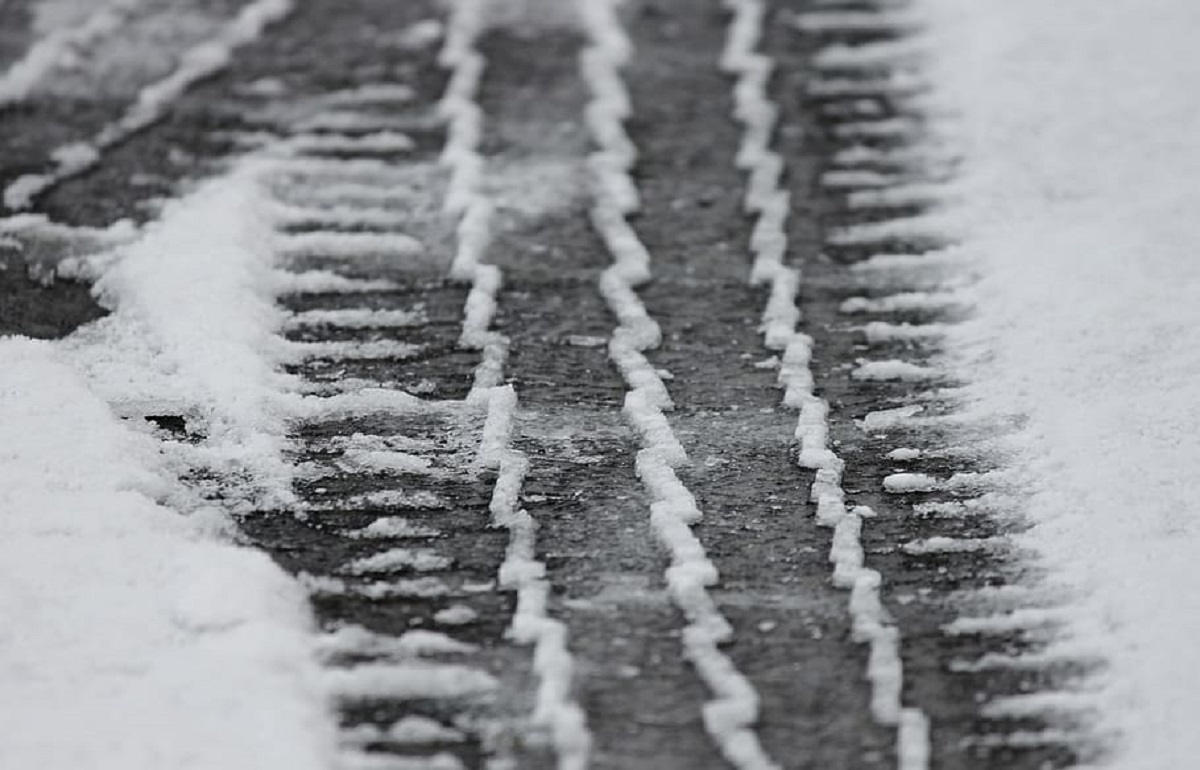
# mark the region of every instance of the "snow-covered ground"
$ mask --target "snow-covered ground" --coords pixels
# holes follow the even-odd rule
[[[950,208],[965,233],[964,247],[983,264],[976,320],[956,339],[969,367],[977,410],[1029,416],[1020,444],[1032,479],[1028,509],[1035,526],[1022,541],[1040,551],[1058,579],[1090,595],[1076,627],[1079,643],[1104,651],[1112,663],[1095,698],[1107,726],[1120,731],[1114,766],[1134,770],[1194,766],[1200,756],[1200,734],[1193,725],[1200,708],[1200,671],[1193,658],[1200,629],[1200,521],[1196,496],[1200,442],[1200,189],[1195,177],[1200,165],[1200,57],[1195,41],[1200,5],[1191,0],[921,0],[917,6],[933,22],[927,34],[940,107],[952,117],[946,127],[965,159]]]
[[[169,495],[170,481],[154,439],[123,426],[52,344],[10,337],[0,342],[0,555],[0,608],[6,620],[0,634],[0,692],[6,738],[0,742],[0,766],[8,768],[177,768],[328,768],[333,757],[333,729],[315,656],[305,593],[261,552],[230,545],[223,513],[201,509],[186,517],[154,501]]]
[[[0,634],[0,698],[7,737],[0,744],[0,767],[69,768],[83,764],[111,768],[328,767],[333,760],[335,739],[330,700],[318,663],[307,593],[260,551],[233,545],[232,526],[224,512],[204,505],[175,481],[183,467],[239,469],[254,480],[244,492],[258,502],[286,497],[290,479],[279,477],[285,378],[273,372],[283,343],[273,333],[283,320],[274,307],[269,219],[261,210],[253,166],[245,166],[173,203],[132,243],[119,249],[119,261],[100,259],[98,288],[113,314],[54,344],[13,337],[0,341],[0,606],[8,620]],[[193,440],[160,443],[143,417],[166,414],[184,416]]]

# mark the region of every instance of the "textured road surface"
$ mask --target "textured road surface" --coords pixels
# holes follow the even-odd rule
[[[900,2],[765,2],[759,51],[775,63],[766,92],[779,111],[770,144],[783,162],[780,191],[789,195],[784,264],[799,271],[800,332],[810,337],[814,392],[828,403],[829,445],[842,460],[845,506],[860,513],[866,566],[879,572],[886,628],[898,630],[899,672],[852,629],[851,593],[833,582],[834,528],[821,525],[809,496],[815,473],[798,462],[797,415],[779,388],[781,351],[766,346],[760,324],[771,291],[749,281],[756,219],[743,206],[751,175],[735,163],[746,125],[734,115],[736,74],[719,68],[736,2],[641,0],[619,10],[632,54],[619,70],[632,104],[623,128],[638,153],[629,171],[641,205],[626,218],[650,256],[652,280],[634,288],[662,341],[643,353],[674,402],[665,420],[690,460],[674,470],[704,515],[691,529],[721,578],[707,592],[733,632],[720,649],[759,698],[751,731],[777,765],[789,768],[1045,768],[1072,764],[1071,720],[1038,701],[1087,670],[1084,661],[1028,662],[1053,631],[1053,598],[1027,588],[1033,577],[1004,543],[1021,518],[1003,499],[1003,459],[978,449],[977,433],[1004,430],[955,420],[954,383],[939,372],[938,326],[964,316],[945,284],[966,280],[920,260],[943,244],[911,223],[924,212],[921,188],[953,170],[922,130],[919,72],[902,50],[908,33]],[[363,767],[554,767],[567,750],[548,725],[530,721],[540,676],[529,646],[508,632],[518,597],[497,578],[512,536],[492,516],[500,467],[479,461],[492,403],[477,379],[488,348],[462,338],[471,279],[450,275],[462,234],[459,217],[442,206],[454,171],[443,155],[451,119],[440,108],[452,71],[439,57],[453,9],[430,0],[309,1],[236,52],[229,66],[185,91],[156,122],[105,151],[95,166],[36,197],[29,210],[69,227],[56,235],[42,228],[0,243],[0,332],[57,338],[104,313],[79,282],[46,280],[55,261],[94,247],[93,228],[152,219],[158,204],[253,148],[302,147],[265,192],[292,209],[281,233],[315,236],[279,258],[291,267],[390,283],[283,295],[278,302],[296,315],[283,333],[314,351],[293,367],[311,393],[332,397],[374,387],[418,395],[426,409],[383,407],[295,424],[296,506],[239,515],[246,536],[313,587],[313,609],[329,636],[329,665],[346,673],[342,704],[345,741]],[[482,191],[495,207],[484,262],[500,269],[490,341],[502,348],[499,385],[510,385],[520,404],[505,445],[528,461],[518,503],[536,523],[536,554],[550,588],[545,615],[562,623],[575,668],[568,699],[581,707],[593,739],[590,767],[658,769],[730,767],[702,710],[714,694],[684,653],[685,615],[664,581],[670,557],[651,522],[652,495],[634,469],[643,438],[622,408],[630,386],[609,355],[617,320],[599,285],[614,256],[592,219],[598,193],[589,157],[601,143],[584,115],[595,96],[579,65],[590,34],[567,3],[496,1],[472,44],[487,62],[472,97],[481,112]],[[151,60],[115,87],[89,85],[88,61],[113,61],[104,38],[81,51],[82,65],[49,76],[56,85],[0,109],[0,187],[51,167],[54,149],[94,136],[123,113],[139,87],[159,76]],[[872,704],[889,682],[902,685],[898,702],[928,717],[929,757],[905,753],[895,720]],[[32,0],[0,7],[0,66],[12,65],[34,41]],[[187,3],[146,3],[125,25],[162,31]],[[902,51],[868,64],[829,54],[879,44]],[[388,686],[410,666],[411,683],[436,670],[439,686]],[[176,35],[200,42],[215,24],[196,22]],[[233,15],[240,2],[207,5],[212,19]],[[415,237],[420,250],[398,249],[387,234]],[[412,142],[358,141],[389,130]],[[363,560],[396,548],[408,549],[387,563]]]

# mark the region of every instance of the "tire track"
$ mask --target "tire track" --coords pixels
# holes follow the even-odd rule
[[[576,689],[595,735],[594,767],[658,769],[709,766],[721,762],[704,734],[701,711],[705,691],[680,655],[678,613],[661,590],[662,557],[647,534],[646,504],[634,474],[635,437],[619,412],[626,387],[604,353],[613,322],[595,285],[609,258],[587,222],[588,137],[578,118],[589,99],[577,70],[582,42],[572,6],[543,7],[489,31],[481,43],[495,76],[484,81],[480,99],[491,119],[484,135],[497,211],[490,260],[502,266],[506,276],[496,322],[511,339],[510,377],[523,395],[516,442],[531,460],[523,503],[539,523],[539,539],[551,584],[550,609],[568,624],[578,667]]]
[[[829,331],[816,336],[816,355],[855,361],[849,372],[818,371],[817,384],[832,405],[830,436],[848,460],[843,484],[878,514],[861,533],[867,557],[890,578],[884,598],[889,611],[905,631],[906,698],[928,712],[932,721],[931,761],[938,767],[1060,767],[1088,756],[1077,692],[1096,663],[1056,638],[1069,598],[1040,583],[1035,569],[1009,547],[1006,535],[1023,527],[1015,490],[1021,481],[1004,472],[1004,426],[975,424],[964,411],[942,361],[942,339],[970,312],[970,258],[957,249],[936,208],[941,182],[953,176],[953,163],[924,109],[923,95],[929,88],[920,75],[919,21],[901,3],[829,2],[816,9],[798,7],[769,46],[791,60],[794,76],[781,87],[786,114],[822,143],[829,161],[811,175],[821,191],[822,248],[831,260],[809,262],[809,288],[802,291],[810,324]]]
[[[580,56],[581,70],[593,96],[585,115],[598,151],[589,158],[594,177],[593,225],[615,261],[600,277],[600,290],[619,323],[609,343],[609,355],[627,383],[624,413],[641,437],[643,448],[637,453],[637,471],[651,498],[651,521],[658,539],[671,554],[672,562],[665,575],[669,593],[688,621],[683,631],[684,653],[712,693],[703,709],[705,728],[727,760],[738,768],[772,768],[778,766],[765,753],[753,728],[758,718],[758,696],[753,686],[718,646],[731,640],[733,630],[707,590],[719,581],[719,573],[690,527],[702,517],[694,497],[675,472],[689,460],[663,413],[674,407],[660,373],[649,362],[643,352],[658,347],[662,333],[633,289],[651,278],[649,253],[625,218],[640,207],[637,187],[629,174],[638,153],[621,124],[634,113],[620,73],[633,51],[616,12],[615,2],[580,5],[590,45]]]
[[[813,339],[795,330],[801,314],[795,302],[801,280],[800,271],[782,265],[787,246],[786,222],[791,195],[778,184],[785,161],[770,148],[779,110],[765,92],[775,62],[755,52],[761,35],[766,5],[756,0],[731,0],[725,4],[733,13],[721,66],[738,77],[734,90],[734,114],[745,127],[736,164],[747,171],[749,182],[744,207],[757,218],[750,243],[754,258],[750,282],[769,285],[770,297],[760,326],[767,347],[782,353],[779,378],[786,405],[800,411],[796,434],[799,445],[799,465],[816,473],[810,492],[810,502],[815,503],[818,523],[835,529],[829,557],[834,566],[833,584],[852,592],[849,604],[854,640],[869,645],[870,655],[866,675],[872,686],[871,711],[876,722],[897,729],[897,766],[906,770],[919,770],[929,766],[929,723],[923,711],[902,705],[903,669],[900,653],[900,633],[884,609],[880,597],[881,573],[865,567],[861,534],[865,519],[874,518],[874,511],[862,506],[847,510],[841,476],[846,463],[829,447],[828,402],[815,395],[811,365]]]

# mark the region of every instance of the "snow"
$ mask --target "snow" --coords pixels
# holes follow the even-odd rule
[[[422,549],[399,547],[357,559],[344,566],[339,572],[351,575],[363,575],[410,570],[419,572],[424,571],[437,571],[445,569],[452,563],[451,559],[441,555],[431,549]]]
[[[275,275],[271,221],[265,212],[259,179],[264,168],[250,160],[224,176],[205,183],[190,194],[167,205],[160,220],[147,226],[139,239],[120,250],[119,260],[95,282],[100,298],[114,313],[81,329],[62,343],[67,356],[87,378],[92,391],[123,412],[139,414],[180,414],[188,420],[188,430],[205,438],[198,451],[212,466],[245,470],[250,480],[236,495],[247,505],[256,500],[281,504],[291,501],[291,470],[282,458],[293,379],[277,372],[289,349],[276,334],[284,316],[274,303]]]
[[[414,660],[396,663],[362,663],[350,668],[337,668],[324,671],[323,676],[331,692],[348,701],[388,699],[446,699],[479,697],[494,692],[499,686],[498,680],[486,671],[464,665],[418,661]]]
[[[451,171],[442,210],[457,218],[455,253],[449,277],[470,283],[459,344],[482,353],[466,400],[469,405],[481,405],[487,410],[475,464],[498,473],[490,503],[491,525],[509,531],[505,557],[498,571],[499,586],[516,592],[516,608],[507,634],[518,643],[534,645],[533,664],[538,686],[529,723],[548,732],[556,754],[557,765],[564,770],[581,770],[588,765],[593,742],[585,713],[572,696],[575,662],[568,648],[566,624],[549,616],[546,607],[550,589],[544,564],[536,557],[536,520],[518,504],[530,461],[512,446],[513,425],[520,404],[514,387],[503,384],[510,340],[503,334],[491,329],[503,276],[499,267],[483,262],[492,237],[493,203],[483,189],[486,163],[478,151],[484,115],[475,97],[487,62],[475,47],[491,6],[479,0],[457,0],[452,5],[439,61],[451,74],[438,110],[446,122],[447,138],[440,161]]]
[[[0,766],[74,769],[82,765],[116,769],[258,767],[327,768],[334,755],[334,730],[313,651],[306,595],[260,552],[227,544],[228,523],[218,511],[203,508],[185,516],[155,501],[169,494],[173,482],[153,440],[116,419],[54,345],[9,337],[0,346],[0,548],[0,608],[8,620],[0,636],[0,700],[6,731],[0,746]]]
[[[661,372],[650,364],[643,352],[659,345],[662,333],[634,289],[651,278],[651,256],[626,217],[637,210],[640,196],[631,172],[638,152],[625,130],[624,121],[631,116],[631,104],[620,70],[634,53],[617,11],[619,0],[579,4],[582,26],[589,42],[579,57],[580,71],[591,96],[584,113],[595,148],[588,161],[593,179],[592,224],[614,261],[601,275],[600,291],[618,322],[609,344],[609,357],[621,372],[627,387],[623,413],[640,436],[642,448],[637,452],[636,471],[652,500],[650,520],[656,537],[672,557],[665,574],[668,593],[689,621],[682,631],[684,653],[713,696],[702,707],[705,729],[727,760],[735,767],[758,770],[777,767],[763,749],[753,728],[758,716],[758,696],[751,683],[718,647],[732,636],[732,629],[706,589],[718,582],[718,573],[690,525],[702,516],[692,496],[675,472],[689,461],[663,412],[674,408]],[[742,25],[743,34],[755,35],[754,25]]]
[[[918,6],[929,18],[930,65],[941,108],[954,116],[948,128],[965,157],[950,209],[982,266],[975,323],[961,332],[960,350],[988,349],[991,360],[963,360],[980,413],[1026,415],[1029,424],[1018,438],[1035,485],[1026,507],[1035,526],[1018,543],[1038,550],[1058,581],[1091,593],[1097,605],[1082,618],[1105,630],[1098,638],[1111,665],[1101,691],[1089,701],[1121,737],[1110,763],[1125,770],[1194,765],[1200,744],[1193,717],[1200,708],[1200,669],[1190,664],[1200,630],[1200,525],[1194,513],[1196,468],[1200,453],[1200,307],[1194,299],[1200,286],[1200,231],[1193,213],[1200,201],[1193,179],[1199,164],[1200,100],[1188,85],[1200,77],[1193,32],[1200,23],[1200,6],[1190,0],[1063,0],[921,0]]]
[[[370,724],[363,724],[342,731],[342,740],[363,744],[390,742],[403,745],[415,745],[445,743],[458,743],[465,740],[465,736],[461,731],[448,727],[433,719],[415,715],[401,718],[386,729]]]
[[[24,101],[51,72],[71,60],[77,49],[85,48],[89,43],[114,31],[143,4],[143,0],[108,0],[82,18],[56,18],[48,24],[43,19],[39,26],[48,28],[45,34],[30,47],[21,59],[11,64],[0,76],[0,108]]]
[[[106,126],[88,142],[64,145],[52,153],[57,165],[50,172],[20,176],[3,190],[4,206],[18,210],[28,208],[37,196],[59,183],[82,173],[94,166],[103,152],[161,119],[180,96],[197,83],[221,71],[231,61],[234,50],[258,38],[269,24],[277,22],[292,11],[292,0],[255,0],[246,5],[212,37],[186,50],[180,55],[177,67],[171,74],[142,88],[133,103],[117,121]],[[21,98],[32,84],[20,83],[13,91],[14,97]],[[126,13],[119,8],[130,3],[121,2],[114,5],[114,13]]]

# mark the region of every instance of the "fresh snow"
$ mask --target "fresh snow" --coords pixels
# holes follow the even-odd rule
[[[277,334],[285,318],[273,301],[279,283],[257,161],[249,161],[166,206],[159,220],[112,243],[112,252],[80,269],[97,276],[95,290],[112,313],[53,344],[8,337],[0,342],[0,566],[7,631],[0,633],[0,695],[6,728],[0,766],[51,768],[90,766],[118,768],[329,767],[334,759],[335,723],[316,656],[306,592],[259,551],[232,546],[233,524],[176,481],[194,467],[215,468],[223,478],[248,480],[222,491],[232,506],[290,502],[292,471],[282,456],[288,419],[301,407],[291,379],[277,370],[287,351]],[[190,441],[161,441],[144,417],[183,416]]]
[[[228,521],[214,509],[200,509],[186,516],[155,501],[168,495],[173,482],[152,438],[119,421],[53,344],[15,338],[0,340],[0,539],[0,611],[6,619],[0,635],[0,705],[6,736],[0,743],[0,766],[49,770],[85,767],[131,770],[238,768],[329,768],[336,740],[313,647],[306,594],[262,553],[228,544]]]
[[[1200,440],[1200,228],[1195,215],[1200,199],[1194,171],[1200,167],[1200,60],[1195,41],[1200,5],[1191,0],[919,0],[918,7],[931,23],[925,34],[938,105],[964,157],[950,206],[966,249],[980,257],[975,322],[955,334],[977,409],[986,414],[1024,414],[1023,461],[1034,480],[1026,508],[1034,526],[1017,544],[1038,551],[1056,580],[1095,599],[1066,629],[1102,647],[1110,663],[1098,694],[1083,697],[1117,736],[1111,766],[1132,770],[1194,766],[1199,756],[1200,669],[1192,662],[1200,632],[1200,522],[1195,509]],[[981,361],[966,354],[990,351]]]

